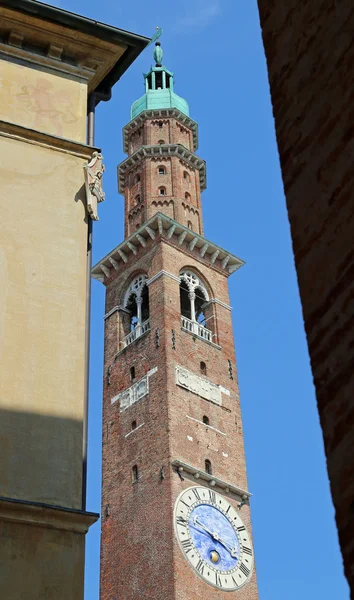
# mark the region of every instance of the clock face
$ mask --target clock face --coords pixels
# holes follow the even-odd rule
[[[175,532],[183,554],[199,576],[206,582],[224,591],[234,591],[245,585],[251,576],[253,564],[253,552],[250,537],[237,511],[225,498],[214,491],[203,487],[190,487],[181,493],[175,504],[174,517]]]

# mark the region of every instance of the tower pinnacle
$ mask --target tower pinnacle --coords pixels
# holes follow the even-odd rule
[[[179,96],[174,91],[174,74],[162,65],[163,53],[160,42],[156,41],[153,56],[155,62],[155,66],[151,67],[149,72],[144,74],[145,88],[145,94],[133,103],[131,109],[131,119],[135,119],[140,113],[146,110],[155,110],[171,108],[176,108],[184,114],[189,116],[189,108],[186,100]]]

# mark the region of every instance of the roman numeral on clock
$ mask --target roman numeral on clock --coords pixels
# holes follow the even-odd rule
[[[216,493],[214,491],[210,490],[209,491],[209,495],[210,501],[215,503],[216,501]]]
[[[177,515],[176,523],[177,521],[177,525],[181,525],[182,526],[187,527],[187,523],[186,519],[182,518],[184,517],[178,516]]]
[[[181,545],[187,555],[193,548],[193,546],[190,540],[188,538],[187,540],[183,540],[181,543]]]
[[[240,567],[239,567],[241,572],[247,577],[248,577],[250,573],[250,569],[249,569],[242,563]]]
[[[201,575],[203,575],[204,567],[205,566],[202,560],[199,560],[198,564],[197,564],[196,568]]]
[[[239,526],[241,527],[237,527],[237,529],[239,532],[244,531],[245,531],[245,527],[243,526]]]
[[[243,552],[247,554],[252,555],[252,550],[249,548],[245,546],[244,545],[242,549],[243,551]]]
[[[200,495],[199,494],[198,489],[197,491],[194,487],[193,489],[193,493],[195,494],[197,500],[200,501],[201,499]]]

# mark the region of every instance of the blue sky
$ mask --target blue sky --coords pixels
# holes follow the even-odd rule
[[[152,3],[145,0],[135,0],[134,4],[109,0],[61,0],[56,6],[147,36],[152,36],[157,26],[163,27],[164,64],[175,73],[175,91],[189,102],[191,115],[199,124],[199,153],[207,162],[208,187],[202,196],[206,237],[245,260],[247,265],[229,279],[238,367],[249,482],[252,499],[253,526],[260,600],[334,600],[349,600],[349,591],[343,572],[325,463],[323,445],[305,336],[275,135],[269,89],[256,0],[184,0]],[[123,240],[123,200],[117,193],[116,166],[123,158],[121,129],[129,120],[130,104],[143,93],[142,71],[147,71],[152,61],[151,46],[138,59],[117,85],[110,103],[101,103],[97,111],[96,145],[102,147],[106,166],[104,182],[106,201],[99,206],[100,222],[94,226],[94,263]],[[89,443],[88,510],[100,512],[101,409],[102,386],[104,287],[97,282],[93,282]],[[88,533],[85,600],[98,600],[99,552],[99,523]]]

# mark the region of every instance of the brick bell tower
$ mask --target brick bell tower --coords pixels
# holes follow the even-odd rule
[[[101,548],[101,600],[219,600],[233,597],[242,600],[258,600],[254,563],[241,416],[227,278],[244,262],[204,237],[200,193],[206,187],[205,162],[195,154],[198,145],[197,124],[190,118],[187,102],[175,94],[173,74],[162,65],[162,51],[158,41],[154,53],[156,65],[145,75],[145,95],[132,105],[131,120],[124,128],[124,147],[129,157],[118,166],[119,191],[125,197],[125,239],[93,268],[93,276],[106,286],[103,433],[102,533]]]

